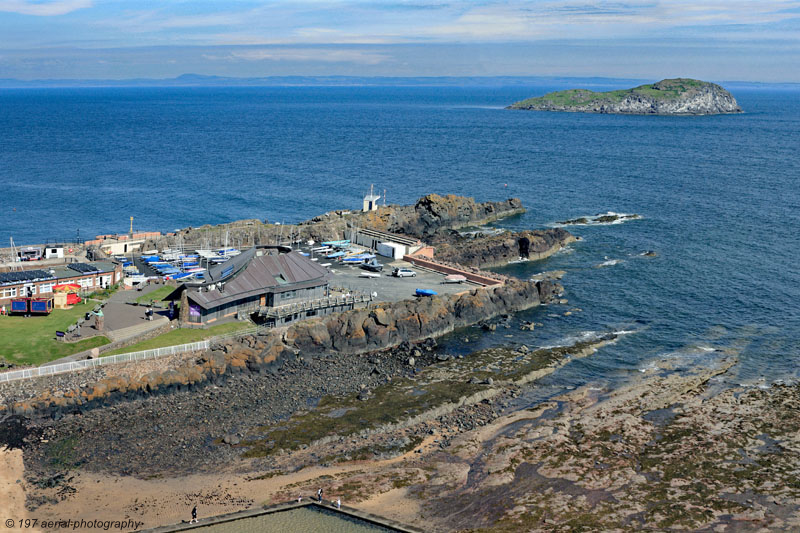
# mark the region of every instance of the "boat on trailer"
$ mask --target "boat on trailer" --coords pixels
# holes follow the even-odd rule
[[[437,292],[430,289],[423,289],[419,288],[415,290],[415,295],[419,297],[427,297],[434,296],[438,294]]]
[[[459,283],[459,284],[464,282],[468,280],[465,276],[458,274],[452,274],[447,276],[446,276],[443,282],[444,283],[448,284],[453,283]]]

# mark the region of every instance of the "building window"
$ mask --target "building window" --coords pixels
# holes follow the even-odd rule
[[[17,295],[17,289],[18,288],[15,287],[11,288],[7,288],[2,290],[2,297],[7,298],[16,297]]]
[[[54,285],[54,283],[43,283],[38,286],[39,288],[39,293],[42,294],[47,293],[51,293]]]
[[[291,299],[295,298],[296,294],[296,290],[291,290],[293,291],[288,291],[281,293],[281,299],[284,300]]]

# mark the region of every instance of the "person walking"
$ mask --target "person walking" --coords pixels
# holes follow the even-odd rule
[[[341,509],[341,502],[340,498],[337,498],[336,505],[337,509]]]
[[[321,503],[322,501],[323,489],[321,488],[319,488],[317,494],[318,498],[318,502]]]
[[[192,518],[190,522],[191,525],[191,523],[195,523],[198,521],[197,518],[197,508],[195,504],[191,512]]]

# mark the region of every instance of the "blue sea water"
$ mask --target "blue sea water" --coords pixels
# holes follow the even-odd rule
[[[455,336],[448,341],[459,350],[509,342],[545,345],[611,331],[632,331],[593,356],[570,364],[545,383],[555,388],[598,380],[623,379],[664,358],[680,366],[718,357],[718,350],[737,354],[740,364],[728,380],[735,382],[797,378],[800,365],[800,277],[798,273],[800,212],[800,93],[789,91],[741,89],[734,92],[746,114],[708,117],[655,117],[515,112],[501,109],[510,102],[555,88],[495,87],[295,87],[291,88],[152,88],[0,90],[0,239],[24,244],[127,230],[129,217],[134,215],[136,228],[162,230],[253,217],[291,223],[337,208],[357,208],[370,183],[387,192],[389,203],[409,203],[429,192],[465,194],[486,201],[520,196],[529,212],[500,224],[514,229],[547,227],[565,219],[611,211],[640,214],[643,218],[615,225],[570,227],[583,240],[544,262],[512,265],[500,270],[525,278],[544,269],[564,269],[569,305],[536,309],[520,317],[546,324],[531,333],[500,329],[490,334],[472,333],[468,347]],[[639,256],[645,249],[657,251],[655,259]],[[582,309],[564,317],[573,306]]]

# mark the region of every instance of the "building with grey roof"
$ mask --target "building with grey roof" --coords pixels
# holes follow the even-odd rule
[[[9,306],[12,299],[20,297],[51,297],[53,293],[53,287],[60,284],[75,284],[80,285],[82,291],[91,292],[109,287],[121,281],[123,274],[121,265],[108,261],[98,261],[85,263],[68,263],[63,265],[53,266],[47,265],[23,270],[0,273],[0,305]]]
[[[328,298],[330,272],[307,257],[286,247],[276,246],[256,246],[225,262],[211,267],[202,282],[185,282],[164,299],[181,302],[180,319],[189,324],[210,324],[227,317],[252,317],[276,325],[331,312],[330,306],[319,304]],[[297,312],[281,313],[275,310],[297,310]]]

